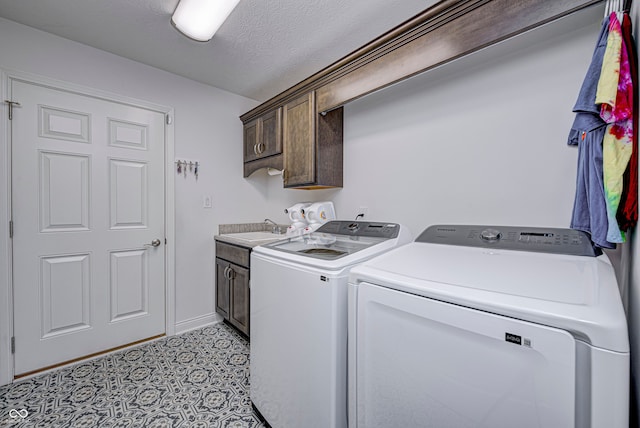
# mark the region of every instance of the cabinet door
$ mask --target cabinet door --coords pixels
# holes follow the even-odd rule
[[[244,162],[249,162],[282,153],[282,108],[278,108],[244,125]]]
[[[285,176],[284,177],[284,187],[294,187],[315,182],[315,97],[313,92],[305,96],[297,99],[285,105],[283,113],[283,143]]]
[[[282,122],[282,108],[277,108],[279,109],[266,114],[260,118],[261,122],[261,126],[259,128],[259,136],[257,148],[258,157],[264,157],[282,153],[282,138],[281,134]]]
[[[244,163],[258,158],[257,144],[258,146],[258,121],[260,120],[256,119],[248,123],[243,126],[244,130],[244,134],[243,138],[244,144]]]
[[[230,265],[230,263],[216,257],[216,282],[215,286],[216,294],[215,292],[216,300],[216,312],[222,315],[225,319],[229,319],[229,309],[230,293],[229,282],[225,275],[225,271]]]
[[[245,268],[235,265],[231,265],[230,286],[229,292],[230,294],[229,321],[237,328],[245,334],[249,335],[250,298],[249,283],[249,270]]]

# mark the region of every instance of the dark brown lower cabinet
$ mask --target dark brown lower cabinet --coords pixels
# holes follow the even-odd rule
[[[233,326],[248,336],[250,331],[250,315],[249,262],[250,248],[246,248],[216,241],[216,311]]]

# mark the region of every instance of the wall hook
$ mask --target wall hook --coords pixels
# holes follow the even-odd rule
[[[176,170],[177,174],[183,174],[186,179],[188,173],[193,173],[197,181],[198,178],[199,168],[199,161],[185,160],[179,159],[174,162],[176,165]]]

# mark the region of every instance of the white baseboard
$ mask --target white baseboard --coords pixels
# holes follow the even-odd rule
[[[198,317],[197,317],[175,323],[175,334],[178,335],[196,329],[204,327],[222,322],[222,317],[216,313],[213,313]]]

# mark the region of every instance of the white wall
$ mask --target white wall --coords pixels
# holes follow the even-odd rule
[[[214,251],[213,238],[219,223],[263,220],[263,213],[254,214],[254,209],[266,205],[266,180],[242,178],[242,126],[238,116],[255,106],[257,102],[98,50],[45,33],[4,19],[0,19],[0,69],[32,73],[51,78],[155,103],[174,108],[175,158],[197,160],[201,163],[199,178],[197,183],[191,175],[186,178],[176,177],[175,185],[176,251],[176,312],[177,331],[215,320],[213,284],[214,276]],[[8,323],[4,304],[8,298],[6,257],[7,247],[3,246],[0,250],[0,300],[2,316],[0,323]],[[0,169],[1,198],[6,199],[6,180],[7,162],[4,150],[8,133],[5,116],[0,121],[0,147],[3,151]],[[0,203],[0,242],[6,242],[6,204]],[[213,197],[213,209],[202,209],[202,199],[205,194]],[[1,373],[6,366],[4,359],[0,356]],[[3,102],[0,112],[6,115],[6,107]],[[5,354],[6,349],[0,349],[0,354]],[[2,339],[0,347],[7,342]]]
[[[602,8],[596,7],[441,67],[349,104],[345,108],[344,131],[344,186],[341,190],[317,191],[283,190],[279,178],[271,179],[269,190],[270,215],[285,219],[281,211],[295,201],[330,199],[334,201],[338,218],[354,218],[360,206],[369,207],[369,219],[404,223],[416,235],[429,225],[437,223],[465,223],[569,227],[575,189],[577,149],[566,145],[566,139],[574,116],[571,110],[592,55],[603,14]]]

